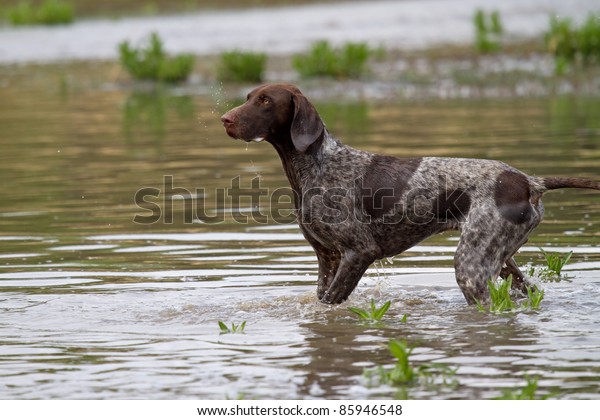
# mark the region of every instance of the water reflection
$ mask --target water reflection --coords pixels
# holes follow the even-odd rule
[[[196,113],[196,108],[191,96],[174,96],[165,87],[153,85],[144,90],[135,90],[126,99],[122,107],[123,131],[128,144],[132,146],[141,143],[146,143],[148,137],[152,140],[157,153],[162,155],[162,149],[165,136],[167,113],[174,112],[179,118],[192,119]]]
[[[354,103],[320,103],[317,107],[320,114],[326,124],[329,131],[350,144],[361,141],[372,128],[369,116],[371,106],[366,102],[358,102]]]
[[[569,144],[575,143],[584,150],[597,150],[600,146],[600,126],[598,122],[600,119],[600,103],[592,98],[567,96],[558,96],[549,101],[549,127],[553,139]]]

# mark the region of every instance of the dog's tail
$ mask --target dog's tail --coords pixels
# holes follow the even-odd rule
[[[581,178],[572,178],[552,177],[547,178],[541,178],[541,184],[545,187],[545,191],[550,190],[565,188],[580,188],[600,190],[600,181],[593,180]]]

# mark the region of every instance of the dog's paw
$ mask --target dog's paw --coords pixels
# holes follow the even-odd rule
[[[348,297],[344,295],[339,293],[335,293],[335,291],[331,292],[333,291],[327,290],[320,299],[321,303],[332,304],[339,304],[344,302],[347,298]]]

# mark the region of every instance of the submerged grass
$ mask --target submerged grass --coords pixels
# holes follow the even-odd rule
[[[478,310],[482,312],[487,312],[495,314],[532,310],[539,310],[542,301],[544,297],[544,290],[540,289],[536,286],[531,287],[527,289],[527,298],[519,305],[513,300],[510,294],[512,283],[512,275],[507,278],[499,281],[488,280],[488,286],[490,297],[490,304],[487,306],[478,301],[476,303]]]
[[[258,83],[262,81],[264,77],[265,66],[267,55],[262,53],[258,53],[235,51],[229,51],[221,54],[217,74],[218,79],[225,82],[247,82]]]
[[[375,304],[374,299],[371,299],[370,306],[370,310],[365,310],[360,308],[354,307],[349,307],[348,310],[353,313],[359,316],[360,319],[365,321],[372,322],[380,322],[383,317],[390,307],[392,301],[387,301],[378,309]]]
[[[544,400],[550,397],[549,395],[540,396],[536,395],[538,387],[538,378],[534,378],[526,377],[527,383],[523,388],[516,390],[504,390],[502,396],[495,399],[499,400]]]
[[[409,362],[409,357],[412,353],[413,349],[412,347],[408,347],[405,341],[391,340],[388,345],[389,351],[396,360],[394,368],[387,372],[384,376],[388,382],[395,384],[399,384],[412,382],[414,379],[416,374],[414,369]]]
[[[503,33],[503,27],[499,12],[497,11],[490,12],[489,14],[478,8],[473,18],[475,29],[475,45],[479,53],[489,53],[497,51],[500,49],[500,38]]]
[[[333,48],[328,41],[322,40],[312,44],[310,51],[306,54],[300,54],[292,57],[292,65],[302,78],[321,77],[329,77],[341,79],[354,78],[358,78],[366,74],[368,70],[367,61],[372,54],[371,50],[366,43],[346,43],[340,48]]]
[[[573,254],[573,251],[563,254],[559,253],[551,253],[546,251],[542,248],[539,248],[546,261],[546,265],[542,267],[530,265],[527,271],[529,276],[534,276],[545,282],[552,282],[571,281],[568,275],[562,273],[562,269],[570,260]]]
[[[441,380],[443,385],[455,385],[457,381],[448,381],[457,373],[457,368],[452,368],[443,364],[436,364],[424,363],[418,366],[414,366],[409,359],[415,347],[411,347],[403,340],[390,340],[388,344],[388,349],[390,353],[396,360],[394,367],[389,370],[380,365],[373,369],[365,370],[363,374],[369,381],[371,385],[374,379],[380,384],[395,386],[429,385]]]
[[[547,252],[542,248],[540,246],[540,250],[546,260],[547,264],[547,270],[557,276],[561,277],[562,268],[566,265],[573,255],[573,251],[571,251],[566,254],[562,255],[559,253],[551,253]],[[600,43],[600,37],[599,40]]]
[[[220,321],[218,321],[219,329],[220,327],[221,334],[237,334],[235,333],[243,334],[245,329],[246,323],[246,321],[244,321],[240,324],[236,325],[236,324],[232,322],[230,327],[227,326],[224,322]]]
[[[364,309],[356,307],[349,307],[348,310],[358,316],[360,320],[370,323],[376,324],[380,323],[383,317],[387,312],[391,305],[391,301],[386,301],[381,307],[377,308],[374,299],[371,299],[370,303],[370,307],[368,309]],[[400,321],[402,323],[407,323],[408,314],[404,314]]]
[[[511,297],[510,293],[512,282],[512,276],[499,282],[495,282],[491,280],[488,280],[488,286],[490,297],[490,304],[487,308],[479,302],[477,302],[477,306],[480,311],[486,312],[497,313],[511,311],[515,310],[516,306]]]
[[[545,37],[546,44],[549,52],[555,56],[555,72],[558,74],[565,74],[573,63],[578,62],[585,64],[596,64],[600,63],[600,14],[596,13],[590,13],[585,21],[580,27],[576,27],[572,19],[553,16],[550,22],[550,28]]]
[[[544,290],[540,289],[536,287],[532,287],[527,289],[527,299],[526,308],[533,310],[538,310],[544,297]]]
[[[5,13],[9,23],[16,26],[23,25],[34,25],[38,24],[49,25],[54,25],[67,24],[73,22],[75,14],[73,5],[68,2],[60,0],[44,0],[41,4],[33,5],[28,1],[21,1],[16,6],[6,9]]]
[[[163,44],[157,33],[152,33],[146,45],[136,48],[131,45],[126,41],[122,42],[119,46],[119,52],[121,65],[136,79],[141,80],[149,80],[171,82],[180,82],[186,80],[190,75],[194,65],[194,57],[189,54],[183,54],[172,57],[169,57],[164,49]]]

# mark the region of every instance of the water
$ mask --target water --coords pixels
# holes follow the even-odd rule
[[[563,398],[600,398],[600,194],[586,191],[553,192],[546,195],[546,219],[517,257],[519,264],[542,264],[539,248],[576,254],[564,270],[571,280],[543,285],[547,293],[540,311],[501,316],[483,314],[467,306],[453,278],[452,259],[456,233],[435,237],[410,251],[372,267],[347,304],[331,307],[315,300],[317,264],[312,251],[287,215],[286,181],[276,154],[267,143],[245,145],[227,138],[217,117],[236,102],[219,90],[192,94],[181,89],[131,92],[116,86],[91,83],[87,86],[66,84],[49,69],[32,69],[26,77],[3,70],[0,109],[0,366],[0,398],[234,398],[241,394],[248,398],[487,398],[499,396],[502,390],[524,385],[526,375],[539,377],[540,392]],[[353,146],[399,156],[441,155],[501,159],[529,173],[600,177],[600,100],[596,98],[555,97],[547,99],[316,103],[331,131]],[[369,383],[362,370],[394,363],[385,346],[390,338],[404,339],[414,346],[413,364],[432,362],[458,367],[454,385],[418,385],[404,389]],[[283,192],[273,213],[264,197],[258,205],[262,219],[249,199],[239,203],[236,215],[230,197],[218,201],[219,190],[227,191],[238,176],[242,188],[252,188],[252,179],[260,179],[260,187]],[[366,307],[372,297],[379,305],[389,299],[393,303],[382,327],[359,324],[347,306]],[[218,322],[247,322],[245,334],[219,335]],[[157,206],[162,212],[154,223],[134,223],[135,215],[148,217]],[[157,188],[161,193],[134,204],[136,191]],[[243,224],[235,220],[254,211],[255,219]]]

